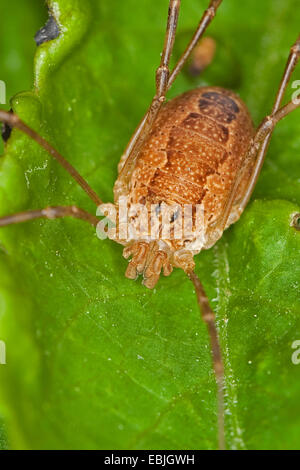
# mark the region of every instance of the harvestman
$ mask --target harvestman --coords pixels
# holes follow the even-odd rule
[[[221,237],[224,230],[239,218],[250,198],[261,170],[272,133],[277,123],[300,105],[292,101],[281,107],[286,88],[300,55],[300,35],[292,47],[271,113],[262,122],[255,131],[245,104],[232,92],[216,87],[208,87],[190,91],[164,105],[166,94],[215,15],[223,0],[211,0],[189,44],[173,70],[168,69],[174,44],[181,0],[169,0],[169,11],[164,46],[159,67],[156,72],[156,93],[148,110],[127,146],[119,166],[119,175],[115,185],[115,207],[120,196],[128,195],[131,202],[141,202],[148,207],[149,203],[202,203],[206,215],[205,228],[206,242],[202,248],[208,249]],[[213,362],[218,388],[218,414],[219,448],[225,448],[224,429],[224,402],[223,393],[224,377],[223,364],[214,315],[202,285],[194,271],[193,256],[202,250],[186,250],[185,245],[169,240],[158,243],[145,238],[137,241],[118,239],[119,243],[125,245],[124,257],[132,256],[125,276],[135,279],[141,273],[144,277],[144,284],[152,289],[159,278],[162,269],[165,275],[171,274],[173,266],[182,268],[194,284],[202,317],[207,324],[211,342]],[[102,204],[101,199],[75,169],[46,141],[14,114],[0,111],[0,121],[29,135],[66,169],[97,206]],[[95,227],[99,221],[97,217],[75,206],[60,206],[18,213],[0,219],[1,227],[38,218],[54,219],[69,216],[87,221]]]

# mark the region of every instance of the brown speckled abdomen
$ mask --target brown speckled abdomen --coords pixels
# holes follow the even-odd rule
[[[185,93],[168,102],[162,109],[149,138],[141,153],[131,178],[130,193],[130,203],[158,203],[163,201],[170,204],[203,204],[209,224],[215,221],[220,215],[229,193],[230,189],[254,131],[250,115],[244,103],[233,92],[217,87],[203,87]]]

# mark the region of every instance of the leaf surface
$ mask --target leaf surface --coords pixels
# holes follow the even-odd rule
[[[199,315],[192,287],[182,271],[176,270],[170,278],[161,279],[156,289],[150,293],[139,282],[126,281],[124,274],[127,263],[122,257],[122,248],[110,241],[99,241],[92,228],[80,221],[66,220],[46,221],[42,220],[0,230],[0,329],[8,349],[8,365],[0,368],[1,398],[9,429],[12,448],[195,449],[212,449],[217,447],[216,412],[216,388],[211,363],[208,335]],[[300,114],[298,110],[278,126],[268,153],[268,158],[251,203],[238,223],[228,231],[215,247],[197,257],[197,269],[216,311],[226,369],[226,435],[228,448],[299,448],[299,368],[291,362],[293,340],[300,339],[299,256],[300,232],[290,226],[291,213],[299,212],[300,182],[299,178]],[[19,94],[13,100],[13,108],[24,120],[45,137],[76,167],[105,201],[111,201],[118,160],[130,136],[154,94],[154,75],[163,41],[168,2],[140,1],[50,0],[49,4],[61,29],[60,37],[39,47],[35,58],[33,91]],[[196,86],[212,84],[235,89],[246,102],[257,124],[269,112],[291,45],[298,34],[299,12],[296,0],[254,2],[250,0],[238,3],[226,0],[208,32],[217,40],[218,50],[215,62],[200,78],[191,78],[186,71],[180,75],[169,97]],[[62,169],[32,141],[14,131],[7,145],[0,169],[0,214],[60,204],[76,204],[94,213],[93,205]],[[189,0],[183,3],[178,39],[173,60],[178,56],[208,2]]]
[[[1,108],[6,109],[10,109],[9,98],[21,90],[29,89],[32,85],[33,75],[33,71],[32,62],[35,50],[34,35],[46,19],[46,8],[41,4],[39,0],[18,0],[18,9],[14,2],[1,2],[0,7],[1,26],[0,33],[0,54],[1,66],[0,79],[5,83],[6,95],[5,103],[1,103]],[[0,416],[0,449],[7,448],[6,432]],[[0,154],[3,154],[3,142],[0,138]],[[26,16],[26,21],[23,20]]]

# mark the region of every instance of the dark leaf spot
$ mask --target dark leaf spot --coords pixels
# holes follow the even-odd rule
[[[11,134],[12,130],[12,129],[8,124],[4,123],[2,126],[2,128],[1,132],[2,138],[4,142],[7,142]],[[10,113],[12,113],[12,110],[10,110]]]
[[[57,38],[59,35],[59,29],[57,24],[53,16],[50,16],[45,26],[40,29],[36,34],[34,38],[37,45],[38,46],[44,43]]]

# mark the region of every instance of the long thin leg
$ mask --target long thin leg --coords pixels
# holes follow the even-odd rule
[[[156,73],[156,94],[146,114],[140,123],[126,148],[122,158],[124,163],[115,187],[117,197],[126,191],[130,175],[143,144],[146,140],[151,130],[152,126],[163,103],[167,92],[171,87],[174,81],[202,36],[210,23],[216,14],[218,8],[223,0],[210,0],[209,7],[204,13],[194,34],[186,49],[170,74],[169,63],[175,39],[180,4],[180,0],[170,0],[168,22],[164,49],[161,60],[161,64]]]
[[[221,350],[215,320],[215,315],[209,304],[209,300],[199,279],[195,272],[191,271],[187,273],[195,288],[198,303],[202,318],[207,325],[210,338],[213,364],[217,385],[218,393],[218,435],[219,449],[221,450],[225,449],[224,415],[224,369]]]
[[[168,91],[188,59],[209,25],[216,15],[217,11],[223,0],[211,0],[207,9],[204,13],[192,38],[185,50],[172,71],[168,83]]]
[[[153,124],[164,101],[168,85],[170,75],[169,64],[174,44],[176,33],[181,0],[169,0],[169,7],[167,25],[165,36],[164,46],[159,67],[156,71],[156,94],[153,99],[144,119],[138,135],[134,142],[130,141],[131,151],[122,169],[118,180],[116,184],[119,189],[119,195],[123,194],[124,189],[127,187],[129,180],[129,176],[134,165],[137,157],[141,149],[151,130]]]
[[[291,76],[300,58],[300,35],[292,47],[290,53],[282,79],[279,88],[272,111],[270,117],[273,122],[269,133],[265,139],[260,150],[254,170],[253,174],[252,174],[247,192],[244,197],[240,207],[244,210],[252,194],[261,170],[264,162],[265,157],[275,125],[284,117],[298,107],[291,102],[288,107],[286,107],[276,116],[281,104]],[[265,127],[265,122],[269,120],[268,116],[263,124]],[[260,130],[259,128],[256,133],[259,134]]]
[[[300,103],[296,104],[291,101],[286,105],[278,110],[276,113],[269,117],[265,118],[265,119],[259,129],[259,132],[263,135],[264,133],[267,134],[263,141],[258,154],[256,163],[244,196],[240,204],[240,212],[242,213],[249,201],[253,192],[262,168],[268,147],[269,143],[271,137],[275,127],[278,122],[289,114],[296,109],[300,107]]]
[[[88,184],[84,179],[66,159],[55,149],[42,137],[36,132],[28,126],[15,114],[0,110],[0,121],[7,124],[11,127],[14,127],[20,130],[26,134],[38,143],[42,147],[55,159],[61,164],[72,177],[82,188],[95,203],[97,206],[102,204],[101,200],[95,192]]]
[[[244,177],[250,162],[255,160],[254,166],[242,199],[239,205],[239,212],[242,213],[246,206],[252,194],[263,165],[266,154],[273,131],[278,122],[294,110],[299,107],[299,104],[291,102],[281,108],[280,107],[285,92],[292,73],[295,68],[300,57],[300,35],[292,47],[273,107],[271,114],[264,119],[258,128],[254,137],[234,183],[223,213],[217,225],[214,229],[222,232],[226,226],[229,217],[233,206],[236,199],[239,186]]]
[[[53,219],[65,217],[71,217],[83,220],[96,227],[99,222],[99,219],[91,214],[73,205],[74,206],[64,206],[48,207],[44,209],[38,210],[27,211],[18,213],[0,218],[0,227],[16,224],[39,218]]]
[[[283,118],[298,107],[300,107],[300,103],[296,103],[290,102],[281,108],[280,107],[288,82],[300,56],[300,36],[292,48],[287,64],[274,104],[271,115],[266,118],[259,127],[244,161],[243,166],[235,182],[226,206],[223,216],[214,230],[218,230],[223,231],[227,222],[234,202],[237,195],[237,191],[244,176],[243,169],[248,167],[247,164],[257,156],[256,163],[243,198],[240,208],[242,212],[251,195],[264,160],[265,155],[271,135],[277,123]],[[200,281],[194,272],[189,272],[188,275],[195,287],[199,306],[203,320],[207,323],[210,336],[214,367],[218,388],[218,397],[219,411],[218,415],[219,425],[219,448],[225,448],[224,427],[224,370],[221,353],[215,321],[215,316],[211,308],[203,287]]]

